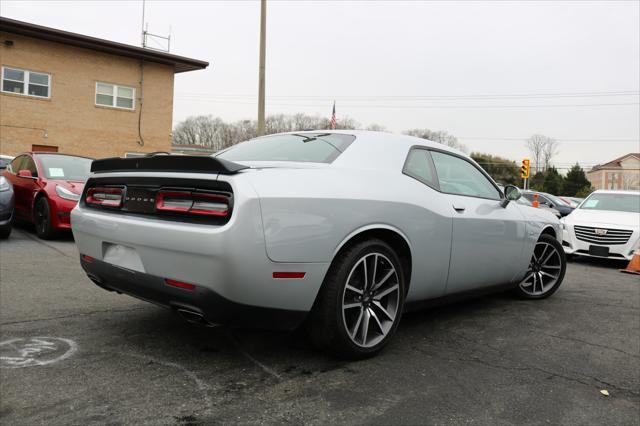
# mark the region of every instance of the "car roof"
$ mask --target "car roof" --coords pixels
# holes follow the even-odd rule
[[[15,157],[22,155],[46,155],[65,156],[83,158],[87,159],[94,160],[94,158],[90,157],[72,154],[54,152],[40,151],[27,151],[19,154]]]
[[[463,152],[443,144],[412,136],[394,133],[362,130],[324,130],[320,129],[288,132],[279,134],[315,134],[322,133],[352,135],[356,138],[349,146],[331,165],[338,167],[354,167],[362,169],[391,170],[401,170],[404,164],[408,150],[415,146],[422,146],[452,153],[470,159],[468,155]],[[265,137],[274,135],[265,135]]]

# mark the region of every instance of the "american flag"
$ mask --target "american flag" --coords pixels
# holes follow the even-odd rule
[[[334,101],[331,119],[330,120],[330,128],[332,129],[336,129],[337,122],[336,117],[335,105],[335,101]]]

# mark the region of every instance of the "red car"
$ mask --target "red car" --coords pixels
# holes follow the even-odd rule
[[[28,152],[18,155],[2,173],[13,185],[15,196],[15,203],[14,218],[34,223],[37,234],[40,238],[47,239],[53,238],[62,230],[70,229],[70,213],[77,203],[89,174],[93,159],[84,157],[53,153]]]

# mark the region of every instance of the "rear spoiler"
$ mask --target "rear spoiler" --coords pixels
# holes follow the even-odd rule
[[[94,160],[91,165],[91,172],[96,173],[119,172],[138,172],[142,171],[161,172],[215,173],[222,174],[234,174],[243,169],[247,169],[249,167],[239,164],[209,156],[155,155],[145,157],[123,158],[117,157]]]

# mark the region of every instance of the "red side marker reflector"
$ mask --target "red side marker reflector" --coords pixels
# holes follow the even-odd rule
[[[196,285],[179,281],[170,279],[165,279],[165,284],[175,287],[191,291],[193,291],[196,289]]]
[[[305,277],[306,273],[304,272],[273,272],[273,278],[276,279],[301,279]]]
[[[84,261],[88,263],[92,263],[94,260],[94,258],[90,256],[82,254],[81,256]]]

